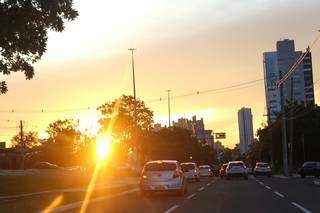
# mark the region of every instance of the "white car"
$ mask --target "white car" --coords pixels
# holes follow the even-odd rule
[[[143,196],[148,193],[159,192],[175,192],[179,193],[182,197],[187,191],[187,182],[179,165],[178,161],[168,160],[159,160],[157,161],[150,161],[145,164],[141,175],[140,182],[140,191]]]
[[[248,179],[248,176],[246,167],[243,161],[232,161],[228,163],[226,170],[226,178],[229,179],[231,178],[229,177],[242,177],[246,179]]]
[[[184,175],[187,180],[194,180],[198,182],[200,181],[200,175],[198,167],[196,163],[192,162],[189,162],[185,163],[181,163],[181,167]]]
[[[256,163],[256,165],[254,169],[254,175],[255,177],[259,175],[265,175],[269,177],[271,177],[272,171],[268,163],[261,162],[257,162],[259,163]]]
[[[199,168],[199,172],[201,177],[212,177],[213,175],[213,173],[210,166],[208,165],[200,165]]]

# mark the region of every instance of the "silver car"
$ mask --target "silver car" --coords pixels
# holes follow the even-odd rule
[[[212,177],[213,175],[213,173],[210,166],[208,165],[200,165],[199,168],[199,173],[201,177]]]
[[[145,195],[146,193],[161,192],[176,192],[182,196],[186,194],[187,190],[187,183],[184,177],[183,173],[181,169],[178,161],[170,160],[159,160],[155,161],[150,161],[145,164],[141,175],[140,182],[140,190],[142,195]]]
[[[226,170],[226,175],[227,179],[230,179],[230,177],[243,177],[244,179],[248,179],[248,176],[246,167],[243,161],[233,161],[229,162],[227,167]]]
[[[200,181],[200,174],[199,169],[196,163],[192,162],[188,162],[186,163],[181,163],[181,167],[185,177],[188,179],[186,180],[194,180],[198,182]]]

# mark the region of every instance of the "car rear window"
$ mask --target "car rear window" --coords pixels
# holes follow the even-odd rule
[[[241,164],[240,162],[238,163],[230,163],[229,165],[230,167],[237,166],[244,166],[242,162]]]
[[[303,167],[315,167],[316,166],[316,162],[305,162],[303,165]]]
[[[210,169],[210,167],[208,166],[199,166],[199,169]]]
[[[268,167],[269,165],[270,164],[263,163],[259,163],[258,162],[257,167]]]
[[[195,169],[195,165],[190,163],[188,164],[181,164],[181,168],[184,169],[186,169],[190,170]]]
[[[162,162],[160,163],[148,163],[145,167],[145,171],[169,171],[177,169],[176,168],[176,164],[174,163]]]

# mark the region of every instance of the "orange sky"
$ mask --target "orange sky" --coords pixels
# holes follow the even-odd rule
[[[263,51],[275,50],[275,42],[281,38],[293,38],[297,49],[303,49],[313,40],[320,25],[320,1],[310,0],[303,3],[297,0],[276,0],[272,1],[260,0],[228,1],[219,0],[209,1],[156,0],[152,1],[143,0],[133,1],[129,0],[109,1],[83,1],[77,0],[75,6],[81,14],[77,20],[68,24],[64,33],[50,33],[48,49],[41,61],[35,65],[36,75],[32,81],[25,81],[23,74],[13,74],[8,77],[0,76],[7,80],[9,91],[6,95],[0,96],[0,110],[16,109],[14,113],[0,113],[0,140],[7,140],[17,132],[18,119],[24,120],[26,130],[44,130],[48,123],[59,118],[81,118],[83,123],[91,121],[95,114],[94,110],[59,112],[24,112],[19,110],[58,110],[95,107],[124,93],[131,94],[132,88],[129,47],[136,47],[136,77],[138,97],[146,101],[166,96],[166,90],[170,88],[173,96],[202,90],[218,88],[263,77],[262,56]],[[264,88],[262,83],[254,87],[217,94],[205,94],[172,101],[172,113],[174,119],[183,116],[191,117],[194,113],[199,117],[204,117],[206,128],[219,132],[224,130],[227,134],[227,139],[222,141],[227,147],[233,147],[238,141],[237,110],[244,106],[252,108],[255,130],[266,120],[263,116],[265,107]],[[167,122],[167,102],[146,103],[155,113],[155,120],[159,122]],[[314,81],[319,79],[319,62],[320,44],[318,43],[313,52]],[[316,92],[317,103],[320,92],[319,88]]]

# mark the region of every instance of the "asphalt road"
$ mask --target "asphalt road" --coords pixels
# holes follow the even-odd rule
[[[174,212],[194,212],[198,213],[209,212],[221,212],[225,213],[230,212],[284,212],[288,213],[295,212],[320,212],[320,186],[317,186],[313,183],[314,179],[310,178],[303,179],[299,178],[274,178],[260,177],[256,178],[250,177],[249,180],[238,179],[226,180],[222,180],[218,178],[208,179],[204,179],[199,183],[188,183],[188,194],[183,197],[180,197],[173,194],[162,194],[144,197],[140,196],[139,192],[134,192],[129,194],[94,203],[88,206],[87,212],[110,212],[117,213],[128,212],[132,213],[137,212],[143,212],[152,213],[163,212],[167,213]],[[80,212],[77,208],[67,212]]]

